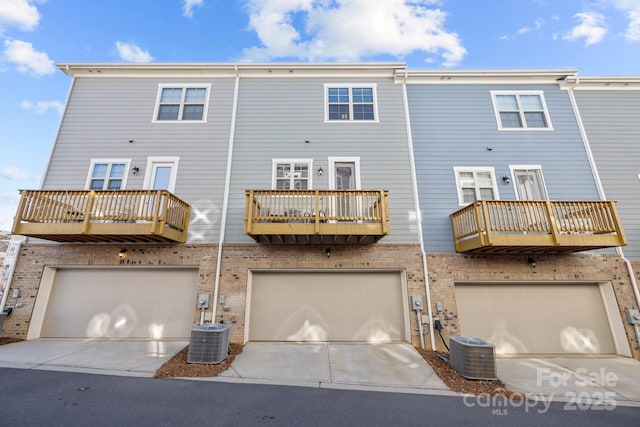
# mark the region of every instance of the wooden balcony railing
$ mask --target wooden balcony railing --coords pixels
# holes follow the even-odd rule
[[[246,190],[245,233],[260,243],[374,243],[389,233],[388,194],[386,190],[372,191],[346,190]]]
[[[169,192],[161,190],[69,191],[21,190],[21,197],[12,230],[12,234],[23,235],[62,242],[186,242],[190,212],[190,206]]]
[[[564,251],[571,252],[627,245],[625,235],[616,208],[616,202],[607,201],[502,201],[478,201],[452,214],[451,218],[455,247],[458,252],[476,251],[481,252],[551,252]]]

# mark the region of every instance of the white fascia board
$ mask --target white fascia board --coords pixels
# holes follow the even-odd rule
[[[418,84],[528,84],[533,84],[548,83],[557,84],[575,75],[576,71],[572,69],[564,70],[538,70],[535,69],[531,70],[428,70],[418,71],[398,70],[395,77],[397,83]]]
[[[87,77],[150,77],[154,76],[165,77],[233,77],[238,75],[242,77],[285,77],[302,76],[306,77],[315,76],[350,76],[393,77],[398,69],[404,69],[405,63],[58,63],[58,68],[67,75]]]
[[[569,90],[640,90],[640,76],[596,76],[580,77],[574,76],[571,78],[567,78],[560,87]]]

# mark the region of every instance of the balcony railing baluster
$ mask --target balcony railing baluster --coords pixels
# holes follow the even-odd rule
[[[167,191],[150,190],[70,191],[35,190],[23,190],[12,230],[12,234],[19,234],[57,241],[110,241],[151,242],[174,241],[182,242],[186,241],[190,211],[190,206],[186,203]]]
[[[458,252],[473,251],[498,252],[520,252],[546,250],[557,251],[579,251],[616,246],[626,246],[626,238],[618,217],[615,202],[605,201],[503,201],[489,200],[475,202],[451,215],[455,246]]]

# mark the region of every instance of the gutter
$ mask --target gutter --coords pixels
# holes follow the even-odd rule
[[[407,73],[406,68],[404,71],[404,80],[402,81],[403,99],[407,137],[410,160],[410,165],[412,181],[417,225],[424,275],[424,280],[427,303],[427,311],[429,319],[429,332],[431,348],[434,352],[436,351],[433,326],[433,317],[430,290],[429,284],[427,258],[424,243],[422,225],[422,220],[419,203],[417,179],[413,146],[413,143],[406,85]],[[420,336],[421,347],[424,348],[424,336]],[[418,316],[419,327],[420,326],[422,321],[421,316]],[[421,332],[421,327],[418,328]]]
[[[572,86],[566,89],[568,93],[574,112],[576,118],[592,172],[594,178],[596,182],[597,190],[601,200],[606,200],[605,191],[600,178],[595,161],[586,132],[573,91],[580,82],[578,78],[576,78]],[[622,247],[616,247],[616,251],[624,262],[630,279],[637,306],[640,307],[640,293],[631,262],[625,257]]]
[[[236,73],[235,80],[234,95],[230,128],[227,163],[227,167],[225,179],[225,185],[223,201],[223,206],[221,216],[221,223],[216,264],[216,274],[214,286],[214,292],[212,304],[212,323],[216,323],[219,290],[221,270],[222,252],[226,229],[227,212],[229,203],[230,185],[235,134],[237,111],[239,91],[239,83],[240,77],[237,64],[235,68]]]

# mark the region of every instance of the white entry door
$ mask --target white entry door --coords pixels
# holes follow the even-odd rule
[[[159,157],[155,158],[148,158],[147,165],[147,169],[144,186],[145,189],[166,190],[173,192],[175,187],[177,172],[179,158],[175,157]]]
[[[548,198],[543,179],[541,169],[537,168],[523,169],[518,169],[514,168],[513,173],[515,180],[516,192],[519,200],[547,200]]]

